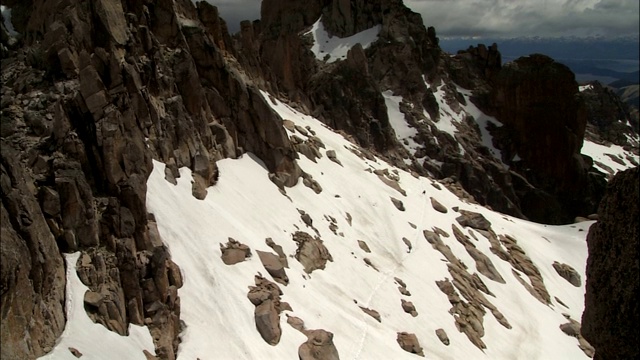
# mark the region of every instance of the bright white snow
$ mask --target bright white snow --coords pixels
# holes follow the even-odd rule
[[[489,123],[493,124],[496,128],[501,126],[499,121],[493,117],[487,115],[480,110],[470,99],[472,92],[461,87],[457,86],[457,91],[463,95],[466,101],[466,105],[461,105],[466,112],[473,117],[481,132],[482,144],[489,149],[489,151],[498,161],[502,161],[502,156],[501,151],[494,146],[492,141],[492,137],[487,128]]]
[[[599,162],[610,168],[615,172],[621,171],[637,166],[627,159],[627,157],[631,157],[635,159],[636,163],[640,163],[640,158],[632,153],[623,149],[620,145],[612,145],[609,146],[601,145],[585,139],[582,146],[581,153],[592,157],[594,160]],[[608,169],[602,167],[596,163],[593,164],[603,172],[608,173]],[[624,163],[623,165],[613,160],[610,156],[614,156]]]
[[[395,132],[396,136],[400,142],[404,146],[414,155],[421,144],[416,143],[413,136],[417,135],[417,130],[409,125],[406,120],[404,115],[400,110],[400,104],[403,100],[401,96],[394,96],[392,91],[388,90],[382,93],[384,98],[390,123]]]
[[[78,359],[67,349],[71,347],[76,349],[83,354],[82,359],[146,359],[143,350],[147,350],[150,354],[155,355],[153,340],[146,326],[139,326],[131,324],[129,328],[129,336],[122,336],[109,330],[102,325],[94,323],[88,316],[84,308],[84,293],[90,289],[82,283],[77,274],[76,267],[80,252],[65,254],[67,283],[66,290],[66,308],[67,324],[53,351],[38,359],[45,360],[59,360],[63,359],[74,360]]]
[[[320,17],[313,25],[310,31],[303,35],[312,34],[314,42],[311,50],[315,55],[317,59],[331,63],[337,60],[342,60],[346,59],[347,53],[352,47],[358,43],[365,49],[378,39],[378,35],[381,29],[380,24],[345,38],[340,38],[336,36],[330,36],[325,29]]]
[[[450,134],[455,137],[455,134],[458,130],[454,123],[459,123],[463,121],[465,116],[462,111],[454,111],[445,99],[446,94],[444,84],[439,87],[437,87],[435,92],[433,93],[439,106],[439,113],[440,117],[438,122],[435,122],[436,127],[440,130]],[[429,116],[428,115],[425,110],[425,116]]]
[[[591,84],[587,84],[585,85],[581,85],[577,88],[579,88],[579,92],[581,92],[587,90],[593,89],[593,85]]]

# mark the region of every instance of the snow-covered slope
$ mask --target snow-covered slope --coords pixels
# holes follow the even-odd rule
[[[90,289],[81,282],[76,270],[81,252],[66,254],[66,276],[67,280],[66,301],[66,313],[67,325],[56,346],[50,353],[40,358],[46,360],[57,360],[64,359],[73,360],[78,358],[70,352],[71,347],[81,353],[83,359],[146,359],[143,351],[147,350],[150,355],[155,355],[154,344],[147,327],[130,324],[128,336],[122,336],[109,330],[100,324],[93,323],[85,311],[84,304],[84,293]]]
[[[396,340],[397,332],[415,333],[428,359],[472,359],[581,359],[586,357],[575,338],[565,335],[558,327],[570,318],[579,320],[583,310],[584,281],[578,288],[560,276],[552,265],[556,261],[573,267],[583,280],[587,254],[585,237],[592,221],[563,226],[541,225],[508,216],[465,202],[434,180],[409,174],[373,157],[368,158],[353,144],[312,117],[303,114],[263,93],[279,116],[308,131],[295,130],[296,137],[321,139],[323,156],[314,162],[301,155],[299,165],[323,187],[319,194],[300,182],[284,194],[269,180],[265,166],[250,152],[237,159],[219,160],[220,179],[203,201],[193,198],[191,171],[182,167],[176,186],[163,178],[165,165],[157,161],[148,182],[147,206],[157,221],[159,232],[183,274],[184,286],[180,289],[181,317],[186,327],[181,336],[178,359],[272,359],[297,358],[298,348],[307,337],[286,323],[288,315],[303,319],[307,329],[324,329],[334,334],[333,341],[342,359],[410,359],[417,356],[401,349]],[[85,289],[73,271],[78,255],[69,255],[68,325],[57,347],[46,359],[73,358],[67,347],[77,348],[87,359],[144,358],[141,350],[154,348],[145,329],[131,326],[131,337],[120,337],[93,323],[80,306]],[[451,315],[452,303],[435,282],[452,279],[451,261],[426,240],[423,231],[441,229],[450,235],[440,237],[471,275],[477,273],[490,294],[485,297],[504,317],[511,327],[503,326],[487,307],[482,319],[484,350],[479,349],[456,326],[456,315]],[[253,305],[246,296],[258,273],[271,280],[255,251],[273,252],[264,240],[272,238],[288,257],[288,286],[280,285],[283,300],[292,306],[279,317],[283,335],[276,346],[265,343],[256,329]],[[537,300],[522,283],[534,285],[523,271],[496,254],[485,232],[464,227],[455,219],[465,210],[481,213],[490,223],[493,233],[512,237],[538,270],[551,299],[549,305]],[[321,238],[333,258],[324,269],[307,274],[294,256],[297,247],[291,235],[300,230]],[[229,237],[249,246],[255,256],[232,266],[222,263],[220,243],[226,243]],[[469,243],[489,259],[505,283],[484,276],[466,247],[453,235],[454,227],[461,229]],[[415,318],[403,310],[401,300],[411,301],[419,314]],[[385,92],[385,98],[393,113],[402,99]],[[451,343],[445,346],[436,336],[435,329],[444,329]],[[360,306],[379,311],[381,322],[361,311]],[[409,137],[411,130],[396,122],[398,135]],[[300,216],[301,209],[313,219],[312,227],[307,226]],[[411,296],[400,294],[397,278],[403,281]],[[430,197],[446,207],[447,213],[435,210]],[[398,210],[390,198],[401,200],[405,211]],[[371,253],[364,252],[357,240],[367,243]],[[340,164],[326,154],[333,149]],[[586,147],[595,154],[600,148]]]
[[[551,264],[556,261],[572,265],[583,277],[587,253],[584,238],[590,222],[558,227],[535,224],[489,211],[479,206],[464,203],[443,187],[436,188],[431,180],[398,170],[399,185],[407,192],[404,196],[378,179],[373,170],[396,171],[381,160],[365,160],[352,152],[353,145],[311,117],[300,114],[278,101],[272,106],[283,118],[314,131],[330,151],[334,150],[342,166],[324,156],[315,163],[302,156],[299,165],[324,188],[319,195],[300,183],[282,195],[268,177],[264,165],[249,153],[236,160],[228,159],[218,162],[221,177],[203,202],[192,197],[190,172],[183,168],[176,187],[164,179],[164,165],[156,162],[148,184],[148,209],[155,215],[161,235],[184,274],[185,284],[181,290],[182,318],[186,324],[178,356],[183,359],[271,359],[296,358],[298,346],[307,338],[286,323],[286,316],[281,316],[282,338],[276,347],[266,344],[256,330],[253,315],[254,307],[247,298],[248,289],[257,273],[269,277],[257,256],[230,267],[221,261],[219,245],[231,237],[249,246],[252,250],[271,251],[264,239],[270,236],[290,257],[297,251],[291,233],[300,230],[315,234],[301,219],[298,208],[311,215],[314,226],[334,260],[308,276],[300,263],[291,257],[287,273],[291,283],[280,287],[293,310],[284,313],[303,319],[308,329],[323,329],[334,333],[334,342],[342,359],[410,359],[417,355],[403,351],[396,342],[396,332],[415,332],[427,357],[444,359],[473,358],[499,359],[518,358],[585,358],[576,339],[563,334],[558,326],[566,321],[563,312],[578,320],[582,314],[584,286],[574,287],[556,273]],[[437,288],[436,281],[451,277],[444,257],[425,240],[422,231],[436,226],[450,233],[458,215],[453,207],[482,213],[491,223],[495,233],[512,235],[538,268],[553,301],[547,306],[533,297],[512,274],[512,266],[491,253],[488,240],[479,233],[465,228],[475,246],[489,257],[506,282],[502,284],[479,275],[495,297],[488,297],[511,324],[513,329],[504,328],[490,315],[484,316],[486,350],[481,351],[456,329],[454,317],[447,312],[451,307],[446,295]],[[472,273],[476,272],[473,259],[452,236],[443,240]],[[420,315],[413,317],[402,310],[401,299],[412,301]],[[437,328],[443,328],[451,340],[450,346],[443,345],[434,334]],[[381,323],[359,310],[358,305],[377,310],[381,316]],[[433,210],[428,197],[433,197],[449,209],[446,214]],[[394,277],[404,280],[412,296],[400,295]],[[401,199],[406,210],[401,212],[392,204],[390,197]],[[369,255],[359,247],[357,240],[364,240],[372,251]],[[329,228],[331,216],[339,227],[334,234]],[[411,252],[403,241],[403,236],[412,243]],[[364,263],[365,256],[378,270]],[[560,299],[567,307],[560,305],[554,297]]]

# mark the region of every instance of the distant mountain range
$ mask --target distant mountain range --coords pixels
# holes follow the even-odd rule
[[[639,39],[635,37],[630,37],[611,39],[595,37],[587,38],[545,38],[534,37],[530,38],[495,39],[487,38],[440,38],[440,45],[443,50],[453,53],[481,43],[488,44],[497,43],[504,62],[510,61],[519,57],[535,53],[545,54],[570,67],[580,81],[599,80],[604,83],[610,83],[620,80],[628,84],[639,84],[639,58],[638,49]]]

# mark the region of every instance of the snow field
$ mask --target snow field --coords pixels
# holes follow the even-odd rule
[[[382,25],[378,25],[348,37],[342,38],[329,35],[325,29],[320,17],[313,25],[310,31],[303,35],[312,34],[314,42],[311,49],[317,59],[329,63],[345,59],[349,50],[359,42],[365,50],[377,40]]]

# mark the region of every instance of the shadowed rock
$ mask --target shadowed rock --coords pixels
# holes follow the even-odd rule
[[[267,271],[273,278],[277,282],[285,286],[289,283],[289,279],[286,274],[284,267],[278,256],[274,254],[257,250],[258,256],[264,267]]]
[[[434,210],[435,210],[441,213],[447,213],[448,211],[448,209],[434,198],[432,197],[430,197],[431,204]]]
[[[640,169],[637,167],[618,174],[609,183],[606,194],[601,203],[598,211],[599,219],[590,229],[587,238],[589,255],[586,268],[585,310],[582,316],[582,335],[596,348],[595,359],[627,359],[640,358],[640,333],[637,328],[640,321],[640,306],[638,300],[640,289],[640,267],[639,263],[640,235],[639,211],[640,195]]]
[[[359,307],[363,312],[377,320],[379,322],[381,322],[381,318],[379,312],[375,310],[368,308],[364,308],[366,307],[359,306]]]
[[[461,216],[457,217],[456,220],[462,227],[468,226],[475,229],[482,230],[488,230],[491,228],[491,224],[482,214],[474,212],[463,210],[459,210]]]
[[[397,332],[397,341],[401,348],[406,351],[420,356],[424,357],[424,353],[415,334],[404,332]]]

